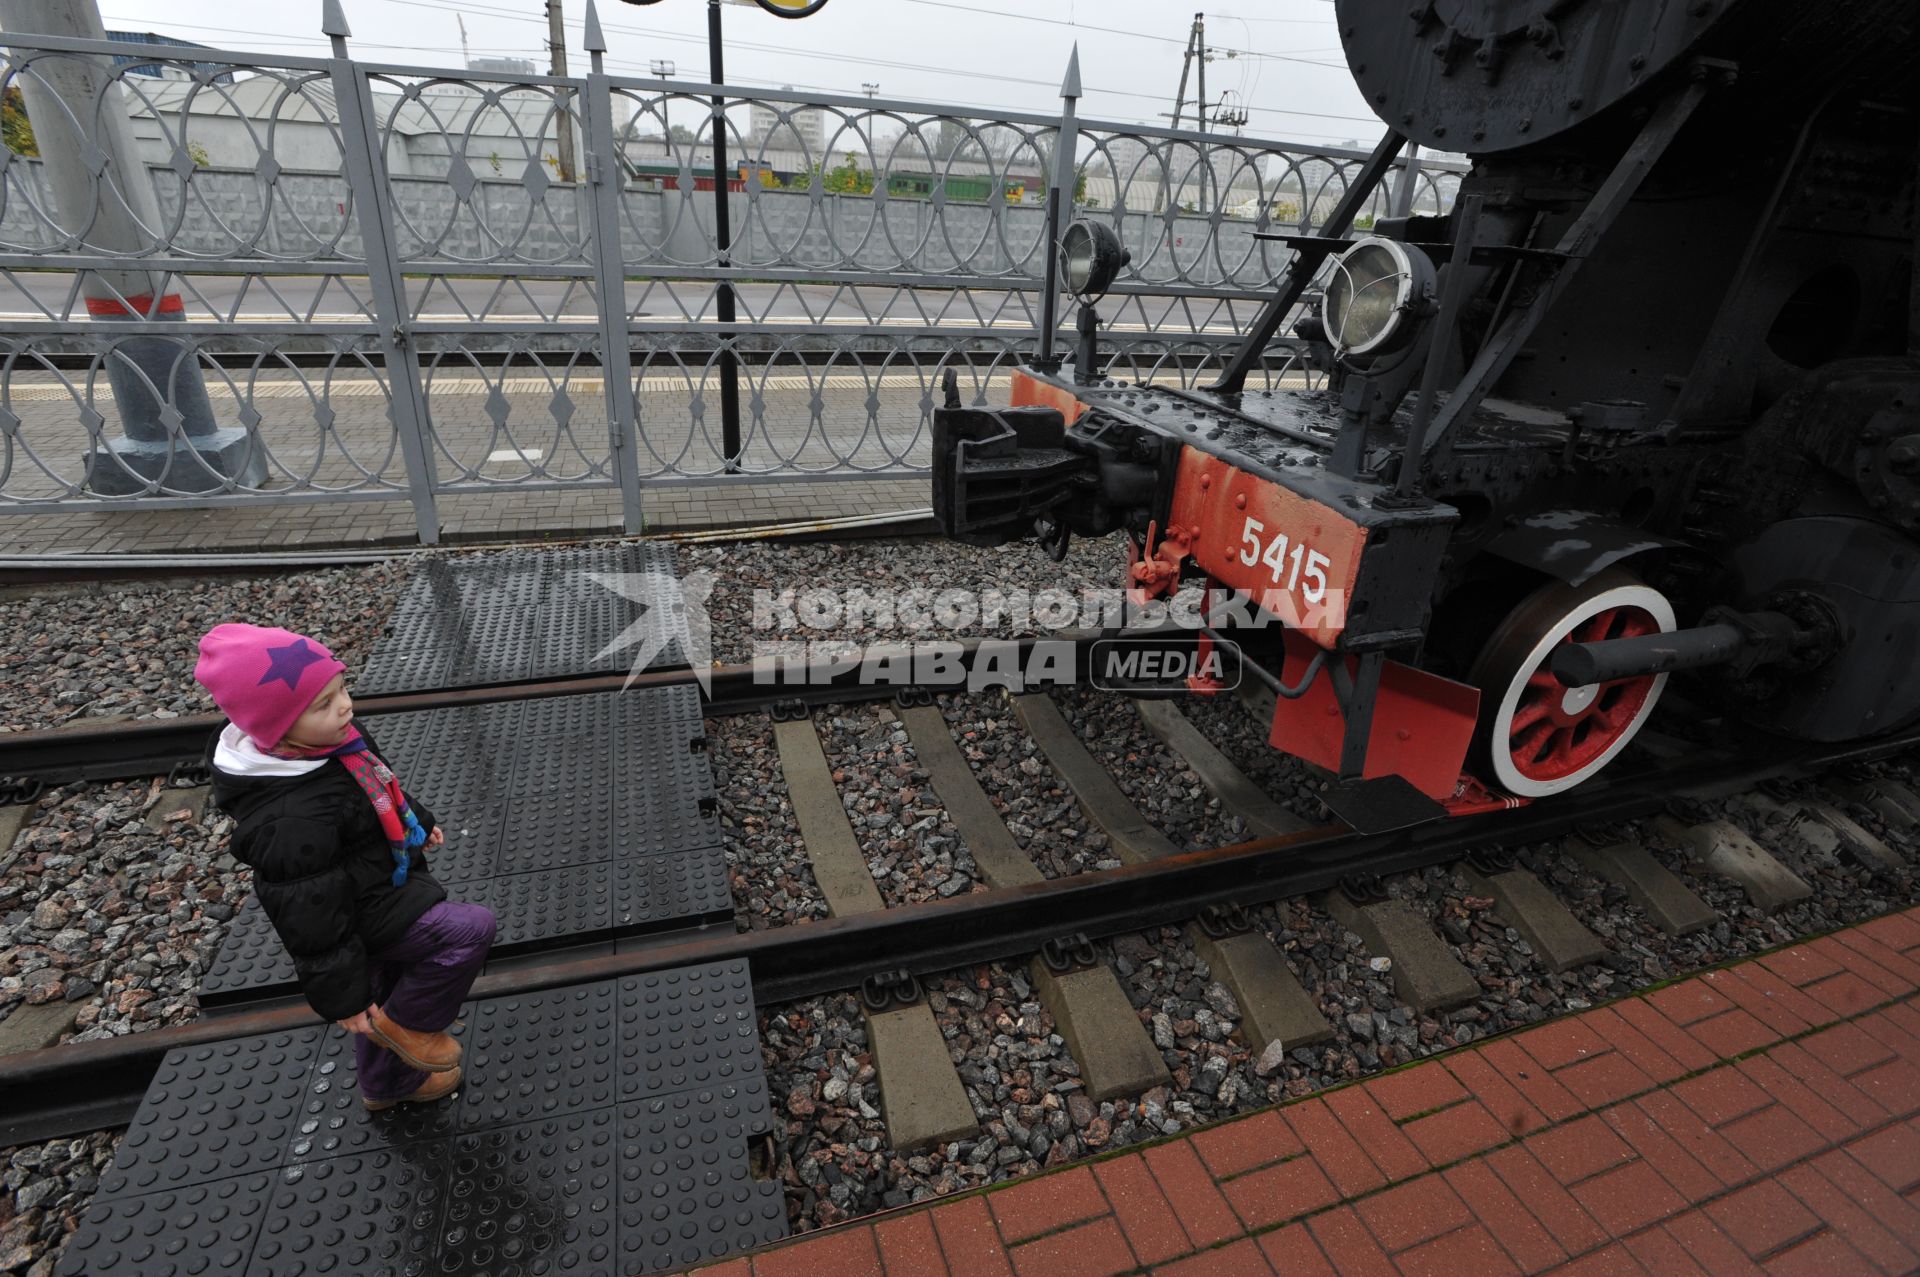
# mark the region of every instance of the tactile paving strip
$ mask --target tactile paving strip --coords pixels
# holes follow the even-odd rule
[[[751,979],[744,958],[728,962],[622,978],[619,982],[619,1017],[623,1027],[619,1094],[623,1100],[643,1099],[655,1095],[738,1084],[760,1077],[761,1065]],[[764,1130],[770,1119],[765,1110],[749,1108],[748,1117]]]
[[[736,1087],[682,1093],[623,1106],[620,1113],[624,1139],[620,1161],[620,1271],[642,1273],[722,1259],[744,1248],[774,1241],[788,1234],[780,1184],[755,1179],[733,1151],[739,1135],[755,1131],[748,1096]]]
[[[435,813],[447,841],[425,856],[452,898],[488,905],[501,920],[495,950],[502,954],[714,923],[731,915],[731,899],[713,785],[696,688],[670,687],[475,705],[374,717],[367,729],[407,789]],[[257,998],[298,994],[296,971],[256,900],[250,899],[236,915],[202,986],[202,1006],[213,1009]]]
[[[245,1274],[262,1228],[271,1176],[256,1175],[159,1192],[143,1197],[112,1198],[105,1193],[105,1182],[68,1242],[56,1271],[57,1277],[105,1277],[112,1274],[137,1274],[141,1277],[212,1277],[224,1274]]]
[[[613,863],[613,929],[617,937],[685,927],[695,920],[712,923],[731,920],[732,902],[729,874],[724,849],[717,845],[657,856],[631,857]]]
[[[293,962],[256,897],[250,896],[233,917],[219,952],[201,981],[200,999],[203,1006],[215,1007],[240,998],[258,996],[257,990],[292,985],[298,980]]]
[[[508,874],[469,884],[463,896],[492,909],[499,923],[492,952],[502,956],[548,942],[552,937],[595,935],[613,930],[615,869],[610,862],[579,866],[568,866],[541,873]]]
[[[416,569],[354,687],[365,694],[501,683],[632,669],[646,635],[657,634],[665,641],[647,660],[647,669],[687,664],[689,639],[672,548],[649,542],[551,551],[529,550],[431,560]],[[650,620],[642,632],[629,635],[628,628],[643,617]]]
[[[439,1103],[367,1113],[357,1094],[350,1037],[336,1027],[226,1042],[169,1055],[123,1141],[128,1166],[116,1163],[69,1243],[59,1274],[149,1274],[575,1274],[620,1277],[713,1260],[785,1235],[780,1185],[753,1178],[748,1142],[771,1129],[771,1111],[753,1030],[757,1018],[743,961],[477,1002],[464,1008],[465,1072],[459,1092]]]
[[[423,1272],[434,1253],[440,1222],[445,1212],[448,1151],[444,1144],[425,1144],[291,1167],[273,1180],[261,1230],[247,1272],[262,1277],[308,1277],[312,1274],[394,1275]]]
[[[464,1127],[486,1127],[610,1106],[615,1102],[617,1041],[614,990],[610,982],[487,1001],[479,1005],[462,1090],[460,1121]]]
[[[356,1044],[354,1036],[336,1026],[328,1026],[318,1055],[305,1083],[284,1163],[291,1166],[450,1139],[460,1128],[458,1100],[424,1106],[405,1104],[377,1112],[367,1110],[361,1100],[354,1063]],[[465,1005],[459,1018],[465,1023],[448,1031],[465,1046],[473,1040],[476,1004]]]
[[[113,1162],[100,1178],[99,1193],[111,1197],[141,1195],[183,1183],[204,1182],[280,1166],[299,1111],[305,1082],[319,1054],[323,1030],[316,1028],[177,1050],[166,1055],[138,1114],[117,1146]]]
[[[521,1126],[463,1135],[454,1144],[454,1169],[446,1214],[438,1235],[438,1272],[507,1277],[554,1273],[614,1273],[617,1222],[612,1211],[618,1174],[618,1114],[604,1108]]]

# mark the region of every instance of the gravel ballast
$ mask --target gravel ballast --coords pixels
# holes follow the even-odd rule
[[[1004,692],[998,690],[940,697],[940,708],[975,778],[1020,846],[1047,877],[1058,878],[1098,869],[1114,869],[1122,865],[1105,834],[1086,821],[1071,790],[1059,779],[1041,750],[1021,726]]]
[[[228,921],[251,891],[251,873],[224,850],[231,821],[211,808],[197,817],[191,813],[191,794],[156,781],[69,785],[42,795],[30,821],[0,861],[0,1019],[22,1003],[77,1002],[77,1039],[88,1040],[185,1022],[197,1017],[199,979],[218,949]]]
[[[756,930],[827,917],[829,912],[804,851],[779,757],[771,720],[764,714],[743,714],[707,719],[706,728],[737,923],[744,929]]]
[[[401,561],[284,575],[106,583],[92,586],[12,587],[0,604],[0,732],[40,729],[109,716],[164,718],[215,712],[212,704],[192,677],[200,638],[217,623],[234,620],[287,628],[319,638],[354,670],[370,652],[408,578],[410,567]]]
[[[884,902],[889,907],[986,890],[971,853],[960,839],[914,752],[907,730],[888,708],[869,705],[841,706],[812,718],[848,818]]]
[[[783,1127],[776,1162],[795,1232],[829,1226],[850,1217],[960,1192],[1058,1164],[1109,1144],[1112,1124],[1084,1099],[1077,1066],[1022,972],[996,964],[927,979],[926,999],[981,1128],[979,1136],[902,1154],[892,1146],[882,1115],[885,1082],[874,1069],[863,1015],[856,997],[838,994],[773,1008],[762,1017],[763,1057]]]
[[[1090,688],[1072,687],[1052,692],[1061,713],[1086,749],[1103,765],[1133,806],[1181,850],[1196,850],[1230,845],[1252,837],[1244,821],[1224,808],[1189,767],[1152,732],[1126,696]]]

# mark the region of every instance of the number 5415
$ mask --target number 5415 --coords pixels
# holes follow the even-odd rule
[[[1326,573],[1331,561],[1323,554],[1299,542],[1291,542],[1286,534],[1279,533],[1269,542],[1263,543],[1263,522],[1249,517],[1243,526],[1240,560],[1246,566],[1265,565],[1270,569],[1272,583],[1280,585],[1285,574],[1284,588],[1291,590],[1299,588],[1306,603],[1319,603],[1324,599],[1328,582]]]

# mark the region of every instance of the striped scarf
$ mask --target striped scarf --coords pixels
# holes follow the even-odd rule
[[[392,886],[399,887],[407,881],[412,850],[425,844],[427,833],[410,809],[396,777],[389,767],[373,753],[364,738],[356,729],[346,742],[330,749],[313,751],[291,750],[285,752],[295,756],[337,758],[359,785],[372,805],[387,839],[395,865],[391,878]]]

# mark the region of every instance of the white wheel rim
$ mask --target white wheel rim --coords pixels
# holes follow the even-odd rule
[[[1663,690],[1668,675],[1659,674],[1636,714],[1605,750],[1573,773],[1547,781],[1523,774],[1514,763],[1511,745],[1512,721],[1530,677],[1547,658],[1551,650],[1580,625],[1608,609],[1639,608],[1653,617],[1662,633],[1676,629],[1675,617],[1669,601],[1658,591],[1639,583],[1614,587],[1579,602],[1535,642],[1505,688],[1490,731],[1488,752],[1495,778],[1502,788],[1519,797],[1542,797],[1575,787],[1601,770],[1633,739],[1650,715]],[[1569,689],[1569,697],[1583,704],[1593,696],[1584,689]]]

